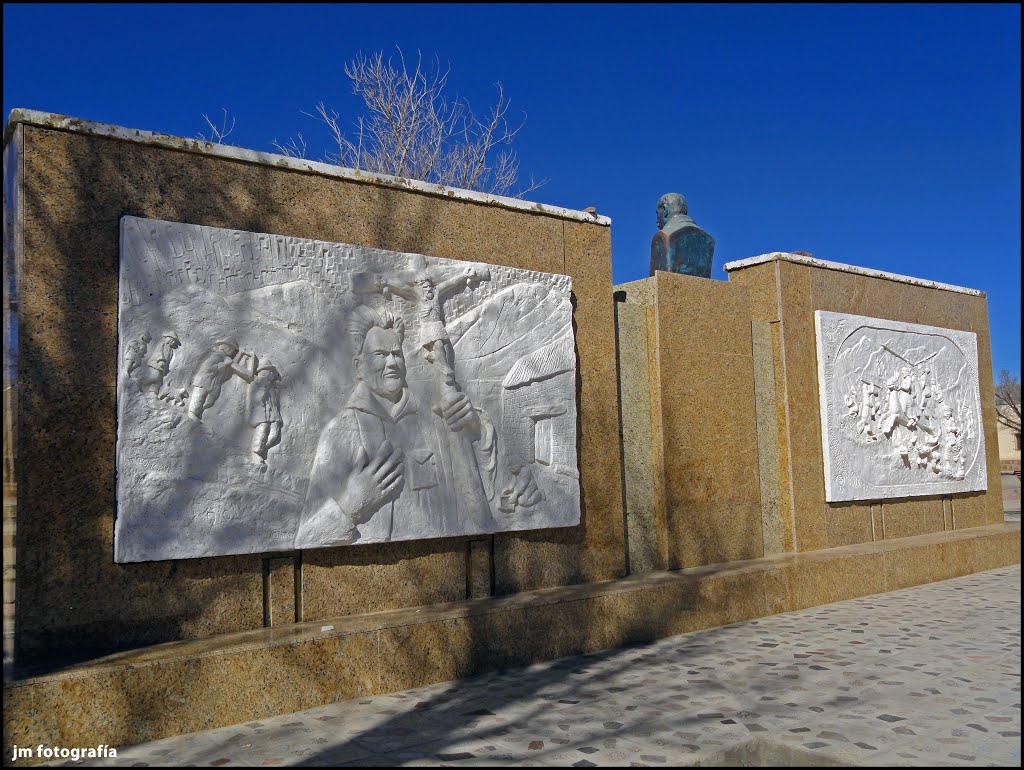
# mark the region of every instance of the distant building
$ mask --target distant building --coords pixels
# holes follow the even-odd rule
[[[1000,471],[1004,473],[1016,472],[1021,470],[1021,430],[1014,430],[1000,423],[998,425],[998,443],[1000,463]],[[1010,413],[1007,407],[997,407],[997,411]]]

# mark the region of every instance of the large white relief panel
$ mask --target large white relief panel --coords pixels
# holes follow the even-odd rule
[[[576,448],[575,358],[570,277],[320,241],[129,217],[121,221],[119,320],[116,562],[136,562],[428,538],[577,525],[581,518]]]
[[[826,500],[831,502],[948,494],[987,489],[985,446],[979,392],[976,334],[968,332],[853,315],[815,311]]]

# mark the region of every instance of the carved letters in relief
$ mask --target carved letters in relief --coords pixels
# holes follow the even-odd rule
[[[987,486],[984,438],[979,397],[976,337],[974,333],[816,310],[819,384],[827,501],[870,500],[984,490]]]
[[[118,385],[118,473],[115,561],[126,562],[283,550],[575,525],[580,519],[576,442],[575,365],[569,277],[274,235],[126,217],[122,219],[119,324],[121,369]]]

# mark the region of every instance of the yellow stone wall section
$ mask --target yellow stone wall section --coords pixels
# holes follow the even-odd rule
[[[777,491],[784,514],[792,520],[792,551],[810,551],[858,543],[995,524],[1003,520],[986,297],[936,286],[821,266],[792,255],[780,254],[771,260],[730,270],[728,281],[749,289],[754,322],[776,323],[779,329],[774,364],[777,380],[776,405],[779,429],[780,474]],[[814,320],[817,309],[969,331],[977,334],[980,389],[985,435],[988,488],[987,492],[848,503],[825,503]]]

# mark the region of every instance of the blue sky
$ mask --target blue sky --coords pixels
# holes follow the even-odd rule
[[[611,217],[614,281],[646,277],[656,201],[666,191],[686,194],[693,218],[717,239],[714,277],[724,278],[723,263],[775,250],[802,250],[827,259],[981,289],[988,294],[994,367],[1020,373],[1020,110],[1021,98],[1020,7],[1016,5],[282,5],[4,5],[4,113],[21,106],[186,137],[203,129],[202,115],[227,107],[238,122],[229,143],[270,152],[272,142],[302,130],[318,159],[328,137],[302,112],[322,99],[347,117],[357,109],[341,67],[359,51],[417,50],[451,64],[450,87],[482,110],[492,101],[495,80],[528,118],[517,145],[524,173],[551,179],[529,198],[575,209],[592,206]]]

